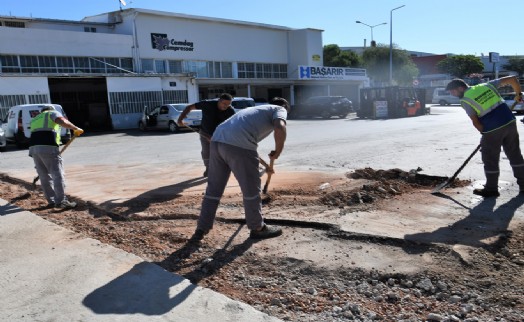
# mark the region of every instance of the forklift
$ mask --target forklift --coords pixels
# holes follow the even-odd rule
[[[357,111],[357,117],[364,118],[381,119],[417,116],[429,114],[430,108],[426,106],[426,99],[425,89],[409,87],[390,86],[388,87],[373,87],[360,89],[360,107]]]

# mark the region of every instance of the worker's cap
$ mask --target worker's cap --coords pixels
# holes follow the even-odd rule
[[[447,84],[446,89],[447,91],[459,88],[461,87],[468,88],[468,86],[466,82],[464,80],[460,79],[455,79],[453,80]]]
[[[48,111],[50,111],[57,110],[53,107],[55,106],[49,105],[45,105],[41,110],[41,112]]]

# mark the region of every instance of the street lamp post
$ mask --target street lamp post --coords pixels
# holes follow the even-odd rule
[[[393,58],[392,51],[393,53],[392,46],[392,15],[393,11],[401,8],[405,6],[406,5],[402,5],[391,10],[390,13],[390,45],[389,56],[390,60],[389,65],[389,82],[391,86],[392,84],[392,56]]]
[[[375,25],[372,26],[360,21],[356,21],[356,23],[359,23],[364,25],[370,27],[371,31],[371,42],[373,42],[373,28],[381,25],[385,25],[387,24],[386,22]]]

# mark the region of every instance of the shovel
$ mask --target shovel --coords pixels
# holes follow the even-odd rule
[[[271,159],[270,162],[268,169],[267,177],[266,182],[263,188],[263,193],[266,194],[267,194],[268,187],[271,179],[274,162],[274,159]]]
[[[453,182],[466,165],[471,159],[479,150],[481,147],[480,143],[471,154],[465,161],[461,166],[453,175],[453,176],[432,190],[431,194],[435,194],[439,193],[440,190],[446,187]]]
[[[74,140],[76,137],[74,134],[69,141],[63,146],[59,153],[59,155],[63,155],[62,154]],[[32,185],[33,191],[36,187],[36,184],[39,179],[39,178],[38,174],[33,180]]]

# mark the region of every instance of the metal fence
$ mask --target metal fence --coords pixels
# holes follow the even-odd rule
[[[145,106],[151,107],[164,104],[181,103],[186,103],[188,99],[188,94],[186,90],[175,90],[171,91],[156,91],[134,92],[113,92],[109,93],[111,112],[112,115],[121,114],[125,114],[142,113]]]
[[[20,94],[18,95],[0,95],[0,120],[4,120],[7,114],[10,107],[23,104],[32,104],[49,103],[48,95],[44,94],[40,94],[28,95]]]

